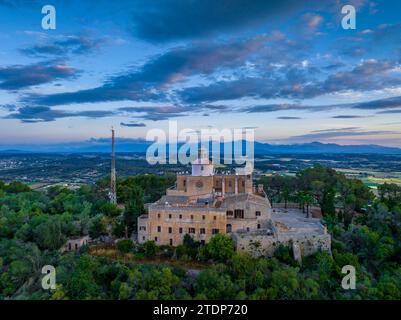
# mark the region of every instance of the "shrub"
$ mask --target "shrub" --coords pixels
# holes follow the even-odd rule
[[[154,241],[146,241],[143,245],[143,251],[145,256],[148,257],[153,257],[156,255],[158,248]]]
[[[203,259],[211,259],[218,262],[225,262],[231,258],[234,254],[234,243],[232,239],[228,236],[222,234],[218,234],[213,237],[210,241],[201,251]]]
[[[119,252],[125,254],[129,252],[133,249],[133,245],[132,241],[128,239],[124,239],[117,242],[117,248]]]

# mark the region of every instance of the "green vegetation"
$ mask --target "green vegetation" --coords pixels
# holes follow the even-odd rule
[[[305,213],[309,216],[309,210],[312,205],[318,205],[326,221],[336,219],[347,226],[351,224],[356,216],[366,211],[367,207],[374,201],[374,194],[360,180],[347,178],[345,175],[334,170],[319,165],[312,168],[305,169],[293,177],[276,175],[263,177],[260,179],[259,183],[263,184],[269,198],[273,203],[278,202],[282,202],[286,206],[289,201],[298,203]]]
[[[107,198],[108,181],[104,179],[93,185],[84,185],[79,190],[73,191],[58,187],[49,188],[46,192],[37,192],[20,183],[5,184],[0,181],[0,299],[397,299],[401,299],[401,187],[393,184],[384,184],[378,188],[379,196],[375,197],[359,180],[349,179],[333,170],[318,166],[300,172],[294,177],[269,176],[261,179],[269,196],[276,202],[297,202],[307,215],[312,205],[322,208],[323,220],[332,236],[332,254],[321,252],[304,259],[302,265],[294,261],[290,248],[279,246],[273,258],[255,258],[235,252],[232,240],[224,235],[216,235],[205,247],[186,235],[183,245],[174,248],[167,246],[157,247],[153,240],[137,246],[126,237],[136,226],[136,219],[144,210],[144,203],[156,200],[175,181],[169,176],[141,175],[118,181],[119,206],[110,205]],[[105,235],[111,235],[119,239],[111,256],[102,253],[100,248],[96,255],[91,248],[83,247],[79,252],[61,253],[60,249],[69,238],[88,234],[93,238]],[[41,268],[48,264],[56,266],[57,290],[47,291],[41,288]],[[352,265],[356,268],[357,290],[344,290],[341,286],[342,275],[341,270],[344,265]],[[185,268],[185,262],[200,261],[204,268]],[[181,266],[169,264],[170,261],[183,261]]]

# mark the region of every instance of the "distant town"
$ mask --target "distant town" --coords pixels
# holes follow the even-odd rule
[[[4,153],[0,152],[0,180],[9,181],[17,180],[28,184],[34,189],[41,189],[58,184],[73,188],[86,183],[92,183],[104,176],[109,174],[110,164],[110,155],[106,153],[42,153],[38,154],[32,153]],[[385,182],[401,184],[401,170],[400,165],[401,155],[375,154],[273,154],[269,155],[255,155],[255,176],[272,174],[293,175],[300,170],[319,164],[335,169],[346,174],[346,176],[360,179],[367,185],[373,188]],[[175,173],[190,170],[190,166],[174,165],[149,165],[146,160],[145,153],[117,153],[117,170],[120,177],[127,177],[131,175],[150,173],[157,174]],[[227,166],[231,171],[234,167]]]

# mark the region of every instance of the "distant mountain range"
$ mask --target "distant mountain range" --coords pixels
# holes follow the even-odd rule
[[[349,154],[401,154],[401,148],[388,147],[377,145],[350,145],[326,144],[318,142],[299,144],[272,144],[255,142],[255,155],[276,154],[338,154],[342,153]],[[4,154],[29,153],[109,153],[111,149],[111,140],[106,138],[100,139],[91,139],[86,141],[56,144],[30,145],[16,145],[12,146],[0,145],[0,153]],[[116,140],[116,151],[127,153],[133,152],[138,153],[145,153],[147,149],[152,143],[147,141],[135,139],[121,138]],[[221,144],[221,151],[225,146]],[[243,144],[247,143],[243,140]]]

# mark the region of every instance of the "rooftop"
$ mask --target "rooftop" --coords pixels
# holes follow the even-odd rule
[[[154,207],[158,207],[189,208],[204,208],[209,209],[211,208],[216,209],[225,208],[227,204],[231,204],[238,201],[241,202],[248,201],[259,202],[261,201],[266,202],[267,198],[256,194],[242,193],[240,194],[226,194],[225,196],[215,195],[205,195],[204,197],[194,196],[181,196],[165,195],[159,200],[148,206]]]
[[[325,227],[321,223],[319,219],[311,218],[306,218],[302,211],[298,209],[274,209],[275,212],[272,212],[272,220],[278,232],[285,234],[297,234],[301,235],[305,234],[312,235],[320,235],[325,233]]]

